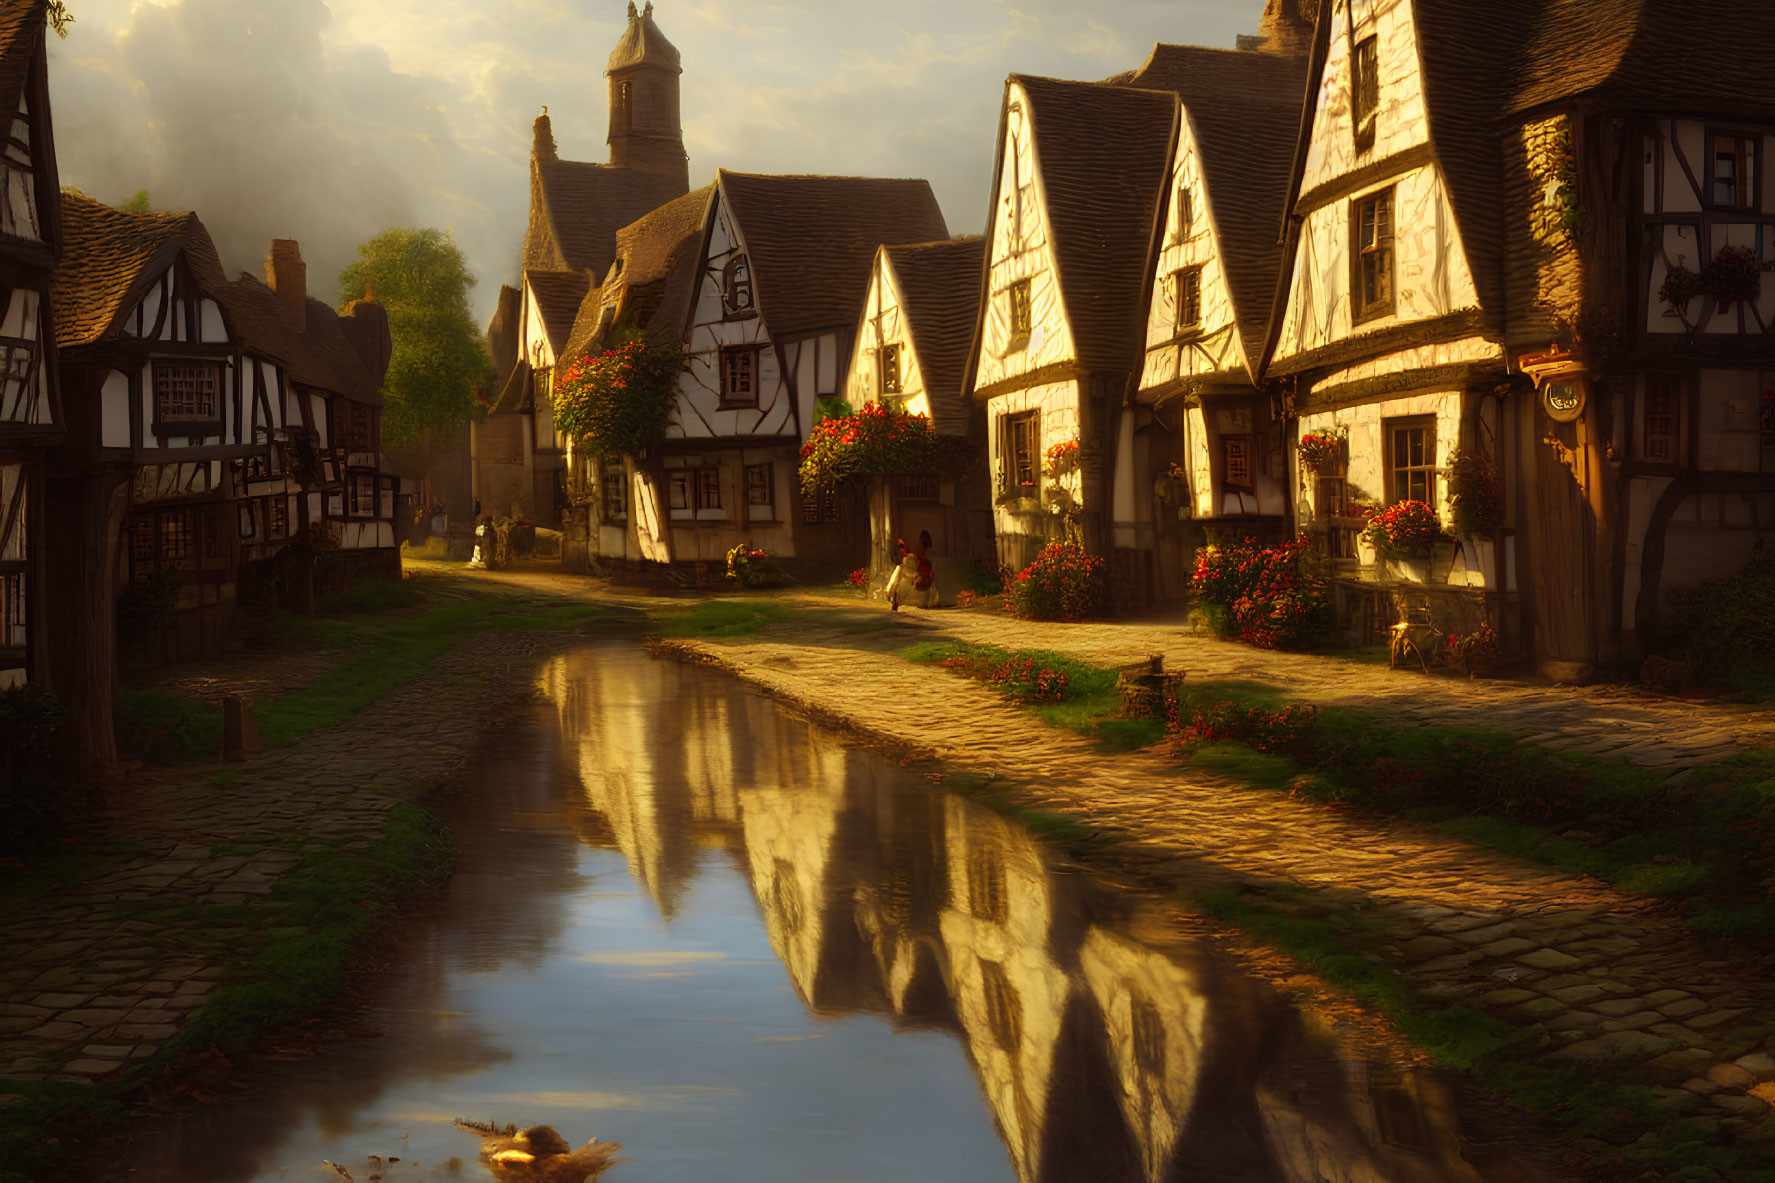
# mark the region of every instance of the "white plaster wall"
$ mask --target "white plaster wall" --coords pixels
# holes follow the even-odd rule
[[[1019,85],[1011,85],[1007,93],[1008,114],[1002,167],[990,230],[989,278],[975,385],[987,386],[1045,366],[1073,360],[1075,353],[1060,294],[1059,281],[1047,228],[1037,149],[1033,142],[1028,97]],[[1008,293],[1013,283],[1026,279],[1030,284],[1032,332],[1026,345],[1012,349]]]
[[[1045,451],[1059,443],[1078,440],[1079,427],[1079,396],[1076,382],[1066,381],[1039,385],[993,397],[987,407],[987,428],[991,468],[995,481],[1001,468],[1002,431],[1000,425],[1005,417],[1031,410],[1039,411],[1039,442],[1038,469],[1045,468]],[[999,507],[995,513],[999,530],[1004,533],[1032,533],[1025,515]],[[1060,476],[1057,484],[1082,504],[1081,475],[1077,470]],[[1056,486],[1056,482],[1043,473],[1038,476],[1038,489],[1043,491]]]
[[[930,416],[930,402],[913,346],[911,328],[902,305],[897,277],[885,254],[878,252],[875,269],[865,304],[857,342],[843,391],[846,402],[858,408],[880,399],[880,357],[883,346],[898,345],[900,350],[901,392],[898,396],[910,414]]]
[[[107,447],[131,447],[131,428],[129,402],[129,378],[123,372],[112,370],[107,372],[101,387],[101,445]]]
[[[1445,469],[1458,444],[1462,394],[1458,389],[1415,394],[1400,398],[1300,416],[1294,440],[1314,431],[1344,428],[1348,434],[1348,465],[1346,477],[1350,499],[1376,504],[1387,503],[1386,474],[1388,459],[1385,449],[1384,422],[1389,419],[1429,415],[1436,416],[1436,462],[1439,470],[1435,507],[1447,528],[1452,526]],[[1302,489],[1296,456],[1289,457],[1297,520],[1304,525],[1317,521],[1310,489]]]
[[[1701,370],[1699,387],[1698,466],[1703,471],[1757,472],[1761,468],[1760,395],[1766,384],[1755,370]],[[1769,381],[1775,384],[1775,371],[1770,372]]]
[[[1411,0],[1334,0],[1327,57],[1315,103],[1314,121],[1301,185],[1303,193],[1367,164],[1429,141]],[[1354,140],[1350,50],[1352,40],[1359,41],[1371,35],[1377,36],[1379,105],[1375,118],[1375,139],[1371,150],[1357,153]],[[1354,38],[1349,30],[1354,9]]]
[[[225,343],[228,339],[226,329],[220,309],[214,300],[205,297],[201,302],[201,340],[206,343]]]

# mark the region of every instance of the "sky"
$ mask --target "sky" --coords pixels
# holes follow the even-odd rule
[[[52,106],[62,182],[113,204],[147,188],[154,209],[196,209],[215,239],[229,272],[259,271],[270,238],[300,240],[313,294],[337,300],[336,277],[361,242],[390,226],[439,226],[452,232],[479,283],[471,296],[479,323],[489,318],[501,283],[515,283],[528,206],[531,121],[547,103],[562,158],[607,160],[605,62],[626,21],[626,0],[68,0],[75,22],[65,40],[50,37]],[[707,183],[719,166],[737,171],[926,177],[931,181],[953,235],[982,230],[1004,77],[1012,72],[1094,80],[1139,65],[1157,40],[1231,48],[1236,34],[1255,31],[1264,0],[913,0],[868,4],[847,0],[657,0],[654,20],[682,54],[682,116],[692,187]]]

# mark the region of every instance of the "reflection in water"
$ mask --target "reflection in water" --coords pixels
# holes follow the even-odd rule
[[[323,1159],[355,1164],[383,1154],[387,1179],[491,1178],[452,1117],[551,1125],[570,1137],[620,1141],[634,1160],[611,1171],[612,1180],[754,1183],[842,1180],[882,1183],[1159,1183],[1176,1179],[1454,1182],[1538,1177],[1519,1163],[1484,1159],[1464,1140],[1454,1099],[1435,1077],[1346,1048],[1333,1028],[1177,939],[1149,907],[1076,874],[1055,873],[1022,825],[931,787],[880,758],[845,745],[727,678],[614,644],[551,661],[539,679],[548,706],[487,756],[457,829],[463,859],[438,917],[418,924],[397,987],[366,1016],[384,1032],[288,1070],[259,1098],[137,1143],[126,1175],[137,1183],[238,1183],[303,1177]]]

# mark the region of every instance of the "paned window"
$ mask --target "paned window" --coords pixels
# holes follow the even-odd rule
[[[24,572],[12,572],[0,577],[0,607],[3,607],[4,633],[0,633],[0,644],[17,649],[26,648],[28,641],[26,591],[26,578]],[[0,663],[1,669],[5,663]]]
[[[804,493],[802,500],[802,520],[804,524],[833,524],[842,521],[842,505],[837,488],[826,488],[811,494]]]
[[[1003,421],[1001,446],[1006,484],[1011,487],[1033,487],[1038,483],[1039,467],[1039,446],[1037,412],[1025,412],[1005,417]]]
[[[1026,343],[1032,331],[1032,321],[1030,283],[1028,280],[1021,280],[1012,284],[1007,293],[1009,322],[1014,347],[1020,347]]]
[[[130,576],[133,583],[147,583],[157,568],[156,551],[155,519],[150,515],[130,519],[128,530]]]
[[[1356,43],[1352,69],[1354,130],[1358,148],[1365,149],[1372,146],[1375,133],[1375,120],[1378,109],[1378,42],[1376,37],[1370,36]]]
[[[625,474],[620,470],[613,471],[605,470],[602,475],[603,516],[606,522],[616,522],[627,521],[627,492]]]
[[[1677,453],[1678,411],[1681,386],[1679,375],[1664,373],[1649,373],[1646,377],[1642,446],[1643,459],[1664,462],[1674,461]]]
[[[1750,137],[1715,133],[1710,136],[1709,168],[1710,178],[1710,204],[1715,208],[1753,211],[1756,207],[1755,181],[1757,164],[1756,140]]]
[[[1224,465],[1223,485],[1228,489],[1239,490],[1249,490],[1253,489],[1252,466],[1252,437],[1246,433],[1222,436],[1222,446]]]
[[[340,410],[339,441],[347,454],[367,454],[373,452],[373,411],[370,407],[342,398],[338,403]]]
[[[722,379],[720,403],[724,406],[757,406],[757,388],[758,350],[749,347],[727,348],[722,351]]]
[[[773,467],[769,464],[747,466],[745,470],[747,505],[754,508],[758,507],[769,508],[774,504],[774,490]]]
[[[722,509],[721,486],[721,469],[717,467],[704,467],[696,470],[696,507],[699,511],[706,510],[718,510]]]
[[[726,314],[733,315],[751,312],[754,308],[753,286],[748,257],[743,254],[735,255],[726,265],[723,276],[723,300]]]
[[[1177,204],[1176,233],[1176,240],[1180,242],[1189,238],[1193,230],[1194,212],[1193,193],[1187,183],[1180,183],[1177,190],[1176,200]]]
[[[347,483],[348,505],[349,516],[376,517],[376,478],[371,475],[354,474]]]
[[[170,363],[155,361],[154,367],[156,423],[185,422],[212,422],[219,419],[218,406],[219,370],[215,365]]]
[[[1394,503],[1409,500],[1416,500],[1434,506],[1436,493],[1436,456],[1435,423],[1433,418],[1387,420],[1389,500]]]
[[[881,394],[898,394],[903,392],[903,384],[901,364],[901,346],[897,344],[883,345],[880,350],[880,372]]]
[[[267,499],[266,508],[267,533],[269,540],[281,540],[287,538],[289,534],[288,498],[283,496],[275,496]]]
[[[934,475],[924,474],[900,475],[894,479],[896,496],[902,500],[937,500],[939,493],[938,480]]]
[[[1181,331],[1199,327],[1201,322],[1201,290],[1202,268],[1198,266],[1180,270],[1174,276],[1174,289],[1176,304],[1176,328]]]
[[[1394,311],[1394,258],[1393,239],[1394,191],[1390,188],[1358,200],[1354,207],[1355,263],[1353,313],[1357,321],[1388,315]]]
[[[195,514],[189,510],[162,512],[158,517],[159,558],[161,562],[170,563],[184,562],[196,558],[198,546],[198,530]]]
[[[668,507],[672,510],[689,510],[691,506],[691,495],[690,472],[683,470],[679,470],[668,473]]]

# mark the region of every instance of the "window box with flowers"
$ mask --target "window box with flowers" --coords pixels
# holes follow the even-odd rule
[[[1761,269],[1755,252],[1751,247],[1727,245],[1697,273],[1689,269],[1681,258],[1669,267],[1657,296],[1669,309],[1666,315],[1680,319],[1686,330],[1693,331],[1696,327],[1689,314],[1689,306],[1698,296],[1717,300],[1717,310],[1722,312],[1735,304],[1754,305],[1761,295]]]
[[[1444,537],[1441,523],[1433,508],[1420,500],[1405,500],[1370,514],[1363,536],[1386,565],[1388,573],[1402,582],[1428,583],[1430,562],[1434,548]]]
[[[1343,471],[1346,463],[1346,437],[1342,429],[1322,429],[1303,434],[1297,444],[1297,453],[1302,467],[1322,475],[1330,475]]]

